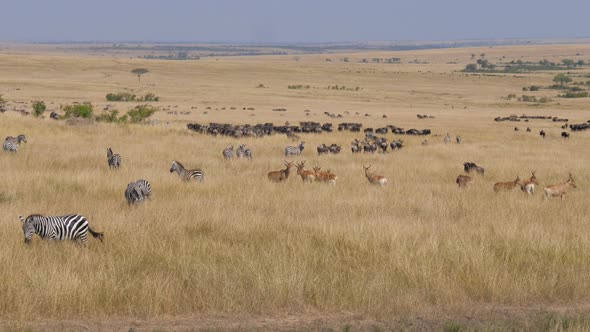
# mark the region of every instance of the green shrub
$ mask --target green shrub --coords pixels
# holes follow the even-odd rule
[[[108,101],[134,101],[136,97],[136,95],[127,92],[123,92],[121,93],[110,93],[106,95],[107,102]]]
[[[158,109],[152,106],[148,105],[139,105],[134,108],[134,109],[130,111],[125,115],[129,117],[131,123],[138,123],[142,122],[148,118],[155,113]]]
[[[33,116],[38,117],[42,116],[42,115],[46,109],[46,104],[42,101],[35,101],[32,106],[33,108]]]
[[[147,101],[145,102],[152,101],[159,101],[159,97],[158,97],[153,93],[148,93],[143,97],[143,101]]]
[[[584,98],[589,96],[589,93],[587,92],[567,92],[563,94],[558,97],[567,98]]]
[[[100,122],[115,123],[124,123],[128,120],[126,115],[119,117],[118,118],[119,111],[117,110],[112,110],[109,112],[103,113],[96,117],[96,121]]]
[[[89,104],[80,104],[68,105],[63,108],[64,112],[65,112],[64,117],[66,119],[74,117],[89,118],[91,118],[93,113],[93,107],[92,105],[88,103]]]

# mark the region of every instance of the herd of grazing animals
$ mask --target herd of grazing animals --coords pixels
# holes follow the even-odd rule
[[[63,240],[76,240],[85,245],[87,241],[87,232],[90,232],[92,236],[102,241],[104,237],[103,233],[95,232],[89,227],[87,219],[83,216],[76,214],[61,216],[44,216],[35,214],[25,218],[20,215],[25,235],[25,243],[30,243],[32,236],[37,233],[42,239]],[[317,166],[310,170],[305,168],[305,161],[296,162],[297,173],[305,183],[321,182],[336,185],[337,176],[329,170],[323,171]],[[147,180],[143,179],[129,183],[124,194],[126,200],[129,205],[134,205],[150,199],[152,194],[151,185]],[[512,190],[518,185],[525,194],[533,195],[539,183],[533,170],[531,178],[523,181],[518,177],[513,181],[495,183],[493,187],[495,192]],[[472,162],[464,162],[464,174],[459,175],[456,180],[457,185],[462,188],[472,185],[475,181],[473,174],[484,177],[485,169]],[[204,181],[204,172],[200,169],[186,169],[179,161],[173,161],[170,169],[170,173],[176,172],[182,181],[188,182],[193,181],[200,182]],[[577,188],[573,177],[569,173],[569,178],[562,183],[548,186],[544,188],[545,198],[558,197],[562,199],[570,188]],[[234,157],[252,159],[252,150],[241,143],[236,150],[230,145],[222,151],[223,158],[227,160]],[[284,161],[284,169],[269,172],[267,176],[270,181],[278,183],[288,180],[294,162]],[[6,137],[2,149],[7,152],[17,152],[19,144],[27,142],[26,136],[22,134],[16,137],[10,136]],[[369,166],[363,166],[365,176],[370,184],[384,186],[389,182],[386,177],[372,173]],[[110,169],[116,170],[121,167],[122,159],[121,155],[114,153],[111,148],[107,148],[107,163]],[[355,140],[352,145],[352,153],[359,152],[364,148],[366,153],[368,142],[378,146],[382,142],[375,136],[371,136],[372,142],[367,139],[362,149],[360,140]],[[298,146],[289,146],[285,148],[285,156],[296,155],[301,155],[305,147],[305,142],[301,142]],[[325,153],[340,153],[341,146],[334,144],[328,146],[323,144],[318,147],[318,155]],[[403,142],[392,142],[392,149],[398,149],[403,146]],[[443,141],[447,144],[451,142],[451,136],[447,133]],[[456,140],[457,144],[462,143],[462,138],[457,135]],[[546,134],[542,130],[540,135]]]

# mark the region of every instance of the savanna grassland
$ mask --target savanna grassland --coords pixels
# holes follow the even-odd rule
[[[484,53],[489,60],[557,61],[566,58],[590,60],[590,45],[550,45],[540,46],[317,55],[206,58],[196,61],[163,61],[18,51],[0,53],[0,92],[8,102],[7,111],[0,115],[0,136],[26,134],[28,141],[16,154],[0,153],[0,327],[7,329],[54,330],[101,329],[105,330],[268,329],[431,329],[490,328],[543,329],[590,328],[590,213],[589,132],[572,132],[570,140],[560,138],[561,124],[545,120],[496,123],[492,118],[516,114],[560,116],[574,123],[590,121],[590,98],[558,99],[554,90],[522,93],[522,86],[550,85],[555,72],[483,75],[458,72],[472,61],[470,55]],[[281,123],[285,121],[358,122],[369,128],[393,124],[404,128],[433,129],[427,146],[421,144],[425,137],[384,135],[390,140],[400,138],[406,143],[402,151],[351,155],[349,143],[363,133],[300,134],[307,145],[302,156],[284,158],[284,147],[296,144],[283,135],[240,139],[206,136],[186,130],[187,122]],[[97,115],[107,105],[123,113],[137,104],[105,101],[107,92],[154,93],[160,97],[152,125],[89,123],[68,124],[48,118],[49,112],[75,102],[92,102]],[[82,213],[89,219],[91,227],[106,234],[104,244],[91,238],[87,248],[71,243],[49,243],[36,238],[26,247],[18,215]],[[304,184],[294,171],[284,184],[269,183],[265,174],[282,168],[285,160],[307,161],[306,165],[330,169],[338,176],[337,185]],[[529,177],[534,170],[542,185],[531,198],[520,191],[493,193],[493,183]],[[130,208],[122,195],[128,183],[144,177],[152,183],[153,200]],[[483,165],[487,172],[471,187],[460,191],[454,181],[468,160]],[[204,183],[183,183],[169,171],[173,159],[205,172]],[[570,172],[578,185],[563,200],[542,198],[542,186],[564,182]],[[253,160],[224,161],[221,152],[228,144],[246,143],[254,152]],[[30,110],[30,101],[44,100],[48,107],[44,120],[20,115],[19,109]],[[551,97],[551,102],[536,105],[503,98],[511,93]],[[371,186],[364,176],[363,164],[390,180],[386,188]],[[343,145],[342,154],[318,157],[314,148],[321,143]],[[107,146],[124,157],[121,170],[109,171],[106,160]],[[361,58],[400,57],[401,64],[358,63]],[[463,136],[464,144],[443,144],[445,133]],[[140,82],[129,70],[139,67],[150,69]],[[588,67],[569,71],[577,81],[590,71]],[[334,85],[352,87],[354,91],[326,89]],[[292,84],[310,85],[309,89],[287,89]],[[436,118],[419,120],[415,114],[429,114]],[[537,134],[543,128],[549,134],[544,140]],[[323,112],[343,115],[333,120]]]

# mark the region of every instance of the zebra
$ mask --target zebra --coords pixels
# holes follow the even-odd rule
[[[200,169],[189,170],[185,169],[183,165],[177,161],[173,161],[172,165],[170,169],[170,172],[177,172],[180,177],[183,181],[189,181],[193,179],[201,183],[204,179],[204,172]]]
[[[129,183],[125,191],[124,195],[129,205],[135,204],[147,199],[151,198],[151,186],[149,181],[141,179],[135,182]]]
[[[247,148],[244,150],[244,154],[247,159],[252,160],[253,154],[251,149],[249,148]]]
[[[232,159],[234,157],[234,153],[233,149],[234,149],[232,145],[231,145],[222,151],[222,152],[224,159]]]
[[[17,152],[19,144],[22,142],[27,143],[27,140],[25,135],[21,134],[16,137],[10,136],[6,137],[4,142],[3,145],[3,150],[9,152]]]
[[[449,144],[451,142],[451,138],[449,134],[447,133],[445,137],[444,138],[444,142],[445,144]]]
[[[293,147],[295,146],[289,146],[285,148],[285,156],[294,155],[300,155],[303,151],[305,147],[305,142],[302,142],[298,145],[300,146]]]
[[[111,169],[115,168],[116,169],[120,167],[122,160],[121,156],[118,154],[113,154],[113,152],[111,148],[107,148],[107,159],[108,165]]]
[[[239,158],[245,157],[245,146],[242,144],[240,144],[236,150],[236,157]]]
[[[84,216],[77,214],[73,214],[61,216],[45,216],[37,214],[33,214],[24,219],[23,215],[19,217],[23,224],[23,230],[25,238],[25,244],[29,244],[34,234],[38,234],[43,239],[58,240],[68,240],[79,241],[86,246],[87,243],[87,230],[94,237],[102,242],[104,237],[103,233],[96,232],[90,228],[88,221]]]
[[[462,142],[462,137],[460,136],[456,136],[456,140],[457,144],[461,144]]]

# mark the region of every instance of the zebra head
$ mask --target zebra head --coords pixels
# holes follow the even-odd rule
[[[109,158],[113,156],[113,153],[111,148],[107,148],[107,158]]]
[[[23,225],[22,225],[25,238],[25,244],[29,244],[31,241],[32,237],[36,232],[34,225],[34,219],[32,215],[27,217],[26,219],[21,215],[19,215],[19,219],[22,221]]]
[[[18,134],[17,139],[18,143],[22,142],[27,143],[26,136],[23,134],[19,135]]]
[[[170,173],[177,172],[180,174],[180,173],[184,168],[179,162],[175,161],[174,160],[170,169]]]

